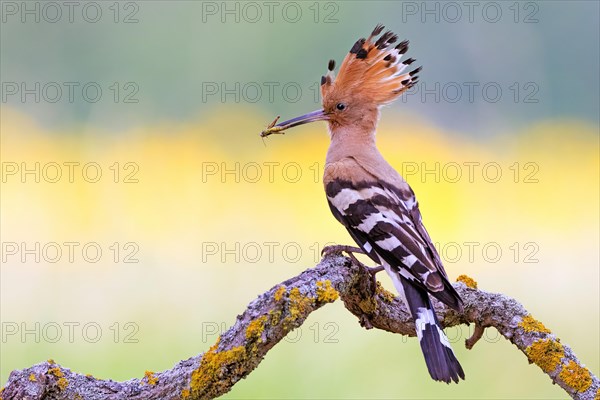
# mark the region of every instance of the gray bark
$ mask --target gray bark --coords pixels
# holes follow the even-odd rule
[[[368,329],[376,328],[404,335],[415,336],[415,327],[403,303],[374,282],[365,268],[340,255],[329,255],[319,265],[275,286],[252,301],[230,329],[223,333],[215,345],[207,352],[178,363],[173,369],[156,373],[148,373],[144,378],[118,382],[82,375],[49,361],[38,364],[26,369],[13,371],[0,396],[0,400],[51,400],[82,399],[91,400],[136,399],[204,399],[217,397],[229,391],[235,384],[255,369],[269,350],[285,337],[287,333],[301,325],[310,313],[339,297],[350,312],[359,318],[361,325]],[[476,328],[473,337],[466,341],[467,348],[472,348],[486,327],[494,327],[522,352],[570,396],[575,399],[588,400],[600,398],[600,380],[583,366],[569,347],[560,343],[559,339],[531,317],[522,305],[515,300],[501,294],[491,293],[469,287],[463,282],[453,284],[464,301],[464,312],[459,314],[434,300],[436,311],[444,327],[474,323]]]

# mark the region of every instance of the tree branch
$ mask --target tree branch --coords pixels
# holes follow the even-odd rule
[[[143,378],[120,382],[99,379],[75,373],[49,360],[20,371],[13,371],[0,396],[0,400],[74,399],[97,400],[136,399],[203,399],[217,397],[229,391],[235,384],[255,369],[269,350],[285,337],[287,333],[301,325],[310,313],[340,297],[349,311],[358,317],[361,325],[368,329],[375,328],[415,337],[415,328],[411,318],[402,302],[373,281],[365,268],[340,255],[332,255],[323,259],[320,264],[272,288],[251,302],[245,311],[208,351],[177,364],[172,370],[156,373],[147,371]],[[477,342],[486,327],[494,327],[574,399],[591,400],[600,397],[600,380],[581,364],[569,347],[560,343],[559,339],[529,314],[519,302],[504,295],[477,290],[476,283],[466,276],[454,285],[464,302],[464,312],[459,314],[434,300],[436,311],[445,327],[472,323],[476,325],[475,334],[465,343],[470,349]]]

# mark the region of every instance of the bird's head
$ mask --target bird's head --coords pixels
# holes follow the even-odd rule
[[[392,46],[399,38],[389,30],[382,34],[384,26],[378,24],[368,38],[362,38],[357,41],[343,60],[336,78],[334,74],[335,64],[334,60],[329,61],[327,74],[321,78],[322,109],[277,124],[273,124],[260,134],[264,137],[276,133],[282,133],[287,129],[307,123],[322,120],[328,121],[330,134],[334,136],[338,132],[350,129],[369,133],[374,132],[381,106],[391,102],[416,83],[418,79],[417,74],[421,69],[420,67],[409,72],[403,71],[416,60],[410,58],[400,61],[408,49],[408,40]]]

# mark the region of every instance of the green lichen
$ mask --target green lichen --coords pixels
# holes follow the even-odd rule
[[[551,339],[540,339],[531,344],[525,351],[529,359],[534,363],[540,367],[543,371],[548,373],[554,371],[559,364],[564,354],[564,348],[558,341]]]
[[[324,303],[329,303],[333,302],[339,298],[339,294],[335,288],[333,288],[330,280],[323,281],[316,281],[316,289],[317,301]]]
[[[551,333],[550,330],[545,327],[541,322],[537,320],[530,314],[522,318],[522,321],[517,325],[520,327],[526,332],[534,332],[547,333]]]
[[[463,275],[458,276],[456,280],[458,282],[462,282],[468,287],[473,289],[477,289],[477,282],[473,279],[466,275],[462,274]]]
[[[568,364],[564,365],[558,377],[566,384],[573,389],[578,392],[583,392],[589,389],[592,384],[592,379],[589,370],[579,365],[571,359]]]

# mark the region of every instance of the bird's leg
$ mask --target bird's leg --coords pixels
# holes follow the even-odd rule
[[[379,265],[378,266],[372,267],[367,267],[369,271],[369,272],[373,277],[378,273],[384,270],[384,267]]]
[[[371,277],[373,286],[375,288],[377,287],[377,283],[376,274],[381,271],[385,269],[384,268],[383,266],[378,266],[374,267],[366,267]]]

